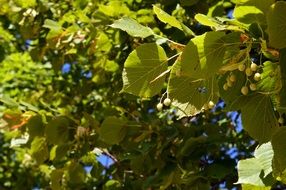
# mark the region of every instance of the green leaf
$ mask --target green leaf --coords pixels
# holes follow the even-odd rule
[[[172,101],[173,105],[179,108],[179,112],[178,113],[179,117],[187,116],[191,116],[196,114],[201,111],[204,105],[211,100],[216,102],[217,98],[216,94],[217,90],[217,85],[215,77],[204,79],[196,79],[191,77],[187,75],[181,74],[182,69],[181,62],[177,61],[173,66],[171,72],[168,85],[168,93],[169,97]]]
[[[97,47],[97,49],[95,50],[102,52],[109,52],[111,50],[112,46],[112,44],[108,36],[103,32],[102,32],[98,35],[96,43]]]
[[[117,144],[122,141],[125,136],[126,132],[126,121],[123,120],[112,116],[113,117],[107,117],[103,122],[100,128],[100,137],[104,142],[112,145],[113,144]]]
[[[74,162],[72,162],[68,165],[67,170],[65,176],[67,181],[71,187],[75,187],[74,188],[81,185],[85,182],[86,173],[83,167],[83,166],[78,163]]]
[[[170,15],[158,7],[157,6],[153,6],[153,10],[156,15],[160,21],[161,21],[168,24],[181,30],[183,30],[182,25],[181,27],[181,22],[176,19],[175,17]]]
[[[35,137],[31,144],[31,147],[30,152],[32,156],[37,162],[38,164],[42,164],[43,162],[49,158],[49,153],[46,140],[44,137]]]
[[[239,38],[240,34],[235,32],[225,35],[225,32],[208,32],[202,35],[197,36],[190,41],[185,48],[182,54],[182,71],[181,71],[183,75],[188,75],[192,77],[197,79],[208,78],[216,74],[223,64],[229,61],[229,59],[239,52],[240,41]]]
[[[242,184],[242,190],[269,190],[272,188],[270,187],[264,187],[258,186],[247,184]]]
[[[229,7],[229,6],[226,6],[225,2],[221,1],[220,1],[216,2],[217,3],[211,5],[209,8],[207,15],[209,17],[223,16],[225,14],[224,9],[225,11],[225,8]],[[232,4],[231,5],[230,3],[230,7],[232,7]]]
[[[239,100],[242,105],[241,113],[242,115],[242,122],[244,129],[248,132],[250,136],[261,143],[264,143],[272,139],[271,138],[271,137],[275,131],[279,128],[279,125],[273,109],[273,107],[270,96],[261,94],[254,94],[249,96],[248,96],[243,100]]]
[[[37,1],[35,0],[18,0],[13,3],[16,3],[16,5],[22,7],[22,8],[26,8],[33,7],[37,5]]]
[[[269,141],[268,143],[263,144],[257,147],[256,148],[254,152],[254,157],[258,160],[263,171],[264,177],[268,176],[272,171],[272,161],[274,153],[273,150],[272,145]]]
[[[259,178],[262,169],[257,159],[253,158],[249,158],[251,159],[241,160],[238,163],[238,172],[239,178],[237,183],[241,183],[257,185],[258,186],[264,186],[264,184],[260,177]]]
[[[52,190],[62,190],[62,179],[64,174],[63,170],[59,169],[55,169],[57,170],[53,170],[51,173],[51,186]]]
[[[257,147],[254,153],[254,158],[244,159],[246,160],[240,160],[238,163],[238,174],[239,178],[237,183],[240,184],[250,184],[252,185],[264,187],[268,185],[266,179],[267,181],[267,177],[272,171],[272,166],[273,152],[272,147],[270,142],[266,143],[261,145],[262,146]]]
[[[104,14],[110,17],[120,17],[122,15],[129,15],[130,13],[130,11],[128,7],[124,1],[108,1],[108,3],[107,5],[99,4],[98,10]]]
[[[274,153],[276,161],[279,166],[279,169],[281,172],[285,170],[286,168],[286,151],[285,153],[286,147],[286,143],[285,139],[286,131],[286,127],[282,127],[274,133],[271,141],[273,148]]]
[[[11,98],[7,96],[2,96],[1,98],[0,96],[0,101],[7,105],[7,106],[17,108],[15,107],[19,107],[19,105],[16,101]]]
[[[255,6],[236,6],[235,10],[234,8],[234,14],[233,12],[234,18],[235,18],[239,21],[246,24],[250,24],[254,22],[262,23],[264,22],[265,24],[265,17],[264,13],[260,9]]]
[[[217,27],[221,24],[213,18],[211,17],[209,17],[203,14],[196,14],[195,17],[196,20],[203,25],[213,27]]]
[[[138,37],[145,38],[154,34],[154,33],[151,28],[144,26],[138,23],[138,22],[131,18],[127,17],[124,17],[120,19],[115,21],[112,25],[110,25],[111,27],[120,29],[127,32],[130,35],[134,37]]]
[[[253,138],[257,140],[261,143],[267,142],[271,139],[271,135],[276,131],[278,127],[278,123],[273,109],[273,105],[271,100],[271,96],[258,93],[251,93],[246,96],[241,94],[241,89],[246,83],[246,77],[244,73],[239,71],[235,71],[231,73],[236,76],[236,81],[233,85],[226,90],[223,89],[223,85],[226,83],[226,79],[229,73],[227,73],[219,79],[219,87],[220,95],[226,103],[227,107],[227,110],[241,110],[242,118],[242,123],[244,128],[249,134]],[[258,118],[264,118],[262,119],[256,119]]]
[[[286,47],[286,16],[285,12],[286,8],[286,2],[282,1],[279,1],[272,5],[270,9],[267,17],[268,27],[269,40],[270,46],[274,47],[275,48],[281,49]]]
[[[47,18],[44,22],[44,23],[43,27],[46,28],[56,31],[62,31],[62,27],[58,22],[48,19]]]
[[[251,24],[255,22],[266,25],[266,16],[268,12],[270,7],[275,1],[273,0],[244,0],[242,1],[238,1],[233,13],[234,17],[235,18],[239,21],[245,24]]]
[[[29,103],[22,101],[20,101],[20,105],[27,107],[26,108],[26,110],[30,110],[36,112],[40,111],[39,110],[38,108]]]
[[[213,30],[218,31],[228,30],[235,31],[244,32],[244,27],[240,26],[242,24],[237,24],[232,20],[229,19],[229,20],[222,17],[217,17],[217,19],[213,18],[214,17],[207,16],[203,14],[196,14],[195,17],[196,20],[203,25],[208,26],[213,28]],[[225,23],[227,24],[224,24]]]
[[[279,60],[280,68],[281,84],[281,89],[279,93],[280,99],[279,109],[286,113],[286,76],[286,48],[280,50],[280,56]]]
[[[57,145],[53,146],[50,152],[50,160],[60,160],[66,156],[66,154],[68,151],[70,147],[70,145],[68,144],[64,144],[60,145]]]
[[[164,50],[161,46],[157,45],[154,43],[147,43],[149,44],[144,44],[136,48],[136,50],[132,51],[129,55],[124,64],[124,69],[122,74],[123,78],[123,87],[122,91],[136,95],[142,97],[151,97],[160,92],[163,86],[165,80],[165,76],[156,78],[161,74],[167,70],[167,57]]]
[[[45,127],[43,122],[42,120],[42,116],[40,115],[36,115],[34,116],[30,119],[29,120],[27,124],[28,131],[29,135],[29,138],[32,139],[36,136],[44,136]]]
[[[73,135],[72,134],[72,124],[70,120],[66,117],[62,116],[59,116],[49,122],[46,127],[45,130],[46,137],[48,142],[54,144],[64,144],[68,142]]]
[[[280,78],[280,71],[279,66],[277,63],[273,63],[269,61],[267,61],[263,63],[263,71],[261,74],[261,79],[257,84],[257,89],[260,91],[272,93],[281,87]]]
[[[118,190],[122,189],[121,186],[120,182],[116,180],[108,180],[104,185],[103,190]]]
[[[45,28],[51,29],[50,30],[46,38],[48,39],[48,40],[56,37],[62,34],[64,31],[60,23],[57,22],[49,19],[46,19],[43,26]]]
[[[276,154],[274,154],[274,157],[272,162],[273,164],[272,163],[273,171],[273,175],[276,179],[276,180],[280,181],[285,184],[286,182],[286,174],[285,163],[281,165],[280,166],[280,161],[276,158]],[[274,150],[274,146],[273,144],[273,148]]]

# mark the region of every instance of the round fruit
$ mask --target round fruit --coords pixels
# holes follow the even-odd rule
[[[258,68],[257,64],[253,63],[251,63],[251,67],[250,65],[251,70],[255,72]]]
[[[255,91],[257,88],[256,84],[252,83],[251,83],[249,87],[251,89],[249,90]]]
[[[231,82],[235,82],[236,81],[236,77],[233,73],[232,75],[230,75],[229,79]]]
[[[163,104],[162,103],[158,103],[157,106],[156,106],[158,111],[162,111],[163,107]]]
[[[163,103],[165,106],[170,106],[171,102],[171,99],[170,98],[166,98]]]
[[[259,73],[255,73],[254,78],[255,81],[257,81],[261,80],[261,74]]]
[[[244,64],[240,64],[238,67],[239,72],[240,71],[244,71],[246,67]]]
[[[228,86],[226,82],[223,86],[223,88],[225,91],[228,90]]]
[[[208,106],[209,109],[212,109],[215,105],[213,101],[209,101]]]
[[[243,86],[241,89],[241,93],[244,95],[247,95],[249,91],[248,87],[247,86]]]
[[[233,83],[229,80],[227,80],[227,83],[226,83],[228,87],[232,87],[233,85]]]
[[[245,72],[247,76],[251,76],[253,72],[252,72],[251,68],[246,68]]]

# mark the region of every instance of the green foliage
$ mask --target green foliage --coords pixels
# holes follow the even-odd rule
[[[283,143],[285,119],[285,62],[284,1],[249,0],[201,1],[156,1],[156,6],[149,0],[100,1],[82,0],[68,1],[0,0],[0,128],[0,189],[19,189],[23,188],[60,189],[216,189],[222,186],[226,188],[258,189],[283,188],[286,182],[285,147]],[[236,111],[241,114],[243,130],[238,130],[240,124],[229,111]],[[102,156],[107,156],[110,163],[103,164],[97,160]],[[234,8],[234,18],[227,18],[226,13]],[[235,167],[238,159],[238,173]],[[154,109],[158,103],[158,112]],[[222,100],[227,104],[222,106]]]

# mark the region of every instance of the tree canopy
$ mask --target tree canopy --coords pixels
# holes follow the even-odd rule
[[[0,0],[0,156],[0,189],[87,189],[147,189],[196,189],[200,190],[221,189],[265,190],[286,188],[286,145],[285,141],[286,79],[286,2],[274,0],[155,0],[100,0],[96,1],[88,0],[61,1],[51,0]]]

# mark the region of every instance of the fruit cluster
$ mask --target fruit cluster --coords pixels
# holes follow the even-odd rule
[[[161,102],[156,105],[158,106],[156,106],[158,111],[162,111],[163,107],[163,105],[168,106],[172,105],[171,104],[171,99],[170,98],[166,98],[166,100],[165,98],[162,104]]]
[[[241,92],[243,95],[247,95],[249,93],[249,89],[252,91],[256,91],[257,89],[257,87],[256,82],[257,82],[261,80],[261,75],[258,71],[259,67],[258,65],[252,62],[249,66],[245,65],[244,63],[239,65],[238,68],[239,71],[244,72],[247,77],[247,80],[245,85],[241,87]],[[234,73],[230,73],[228,77],[226,78],[226,82],[223,86],[223,89],[226,90],[233,86],[237,79]]]

